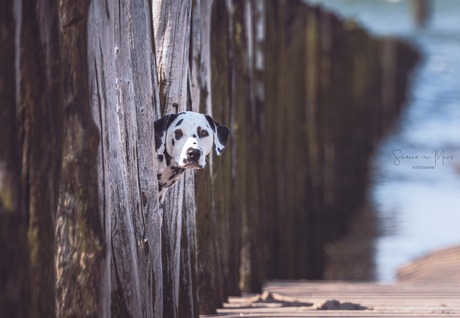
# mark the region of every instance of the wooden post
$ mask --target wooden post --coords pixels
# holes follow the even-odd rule
[[[58,11],[56,3],[43,1],[3,1],[1,5],[1,23],[2,33],[1,40],[2,52],[0,56],[1,83],[0,94],[2,101],[0,120],[2,132],[0,139],[0,208],[1,238],[0,293],[2,297],[0,308],[0,315],[7,317],[55,317],[54,231],[57,209],[62,150],[62,132],[64,121],[62,102],[62,77],[60,60]]]
[[[190,33],[192,1],[188,0],[175,1],[155,0],[152,4],[152,15],[157,65],[157,72],[159,80],[160,102],[163,108],[162,115],[185,111],[187,106],[188,94]],[[170,317],[177,317],[179,310],[179,297],[181,270],[181,246],[183,227],[188,225],[181,222],[193,217],[194,211],[185,211],[184,207],[193,209],[193,202],[188,201],[184,206],[184,198],[194,196],[194,184],[185,184],[185,180],[192,181],[194,179],[182,177],[166,194],[164,208],[162,234],[163,290],[164,315]],[[188,218],[183,217],[185,212]],[[192,238],[188,238],[189,243]]]
[[[430,0],[412,0],[412,7],[414,19],[416,23],[416,25],[420,28],[425,27],[428,21],[432,14],[432,4]]]
[[[63,157],[59,205],[56,228],[57,316],[64,317],[89,315],[94,316],[108,315],[103,306],[104,294],[109,291],[101,289],[105,270],[102,266],[107,256],[107,246],[104,234],[105,230],[100,216],[97,171],[97,161],[99,142],[99,133],[91,113],[88,83],[88,40],[87,29],[89,0],[76,3],[63,0],[59,2],[61,49],[63,63],[65,120]]]

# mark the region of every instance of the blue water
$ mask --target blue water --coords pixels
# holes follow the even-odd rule
[[[460,0],[432,0],[432,16],[425,28],[418,29],[412,18],[410,0],[309,0],[308,3],[319,3],[324,7],[337,13],[343,17],[354,19],[373,34],[379,36],[395,36],[411,42],[423,55],[422,61],[414,75],[406,108],[391,134],[387,136],[377,150],[371,162],[371,184],[369,190],[369,199],[380,220],[383,235],[377,239],[375,256],[377,280],[383,282],[393,282],[398,268],[406,263],[431,251],[441,248],[460,244]],[[394,160],[402,154],[406,159]]]

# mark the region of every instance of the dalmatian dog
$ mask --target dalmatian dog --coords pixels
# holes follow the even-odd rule
[[[174,185],[187,168],[200,169],[205,168],[206,162],[206,157],[211,151],[213,144],[217,155],[221,155],[227,144],[229,132],[228,128],[212,119],[210,116],[190,111],[174,114],[170,114],[165,116],[154,122],[155,138],[157,157],[158,174],[157,175],[159,186],[160,202],[163,203],[165,193],[170,187]]]

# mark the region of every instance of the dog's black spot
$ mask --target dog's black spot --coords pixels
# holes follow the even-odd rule
[[[175,138],[177,141],[181,139],[183,136],[182,130],[178,129],[174,132],[175,134]]]
[[[196,142],[192,143],[196,145],[197,143]]]
[[[161,147],[162,141],[161,143],[164,132],[159,132],[161,133],[155,133],[155,139],[156,151],[159,151],[157,150]]]
[[[162,138],[164,134],[164,132],[168,129],[170,125],[178,116],[178,114],[169,114],[155,121],[154,124],[155,140],[156,150],[157,150],[161,147],[162,143]]]
[[[175,143],[175,140],[173,138],[172,140],[172,144],[174,147]]]
[[[163,186],[168,188],[172,186],[177,180],[180,176],[185,170],[185,168],[183,168],[175,166],[172,166],[168,168],[171,170],[171,174],[168,178],[168,182],[164,183]],[[170,182],[171,181],[173,182]]]
[[[219,140],[220,143],[225,147],[227,144],[228,140],[229,130],[228,128],[224,126],[219,124],[217,127],[217,136]]]
[[[171,169],[176,173],[183,173],[185,170],[185,168],[178,167],[176,166],[172,166]]]
[[[182,115],[187,113],[185,112],[181,112],[181,113],[176,114],[178,115]]]
[[[179,120],[175,126],[176,127],[180,125],[183,121],[183,119],[182,119],[180,120]]]
[[[169,167],[172,159],[173,159],[166,150],[164,152],[166,160],[167,167],[168,165]]]
[[[212,119],[209,115],[205,115],[205,117],[215,133],[216,133],[217,137],[217,138],[224,148],[227,144],[228,141],[229,129],[225,126]]]
[[[196,134],[193,134],[193,137],[196,138]]]
[[[169,180],[173,180],[172,179],[177,177],[178,179],[178,175],[180,176],[183,172],[185,170],[178,168],[180,169],[175,169],[175,170],[169,179]]]
[[[161,163],[162,161],[163,163],[164,157],[163,155],[158,155],[157,157]]]
[[[174,180],[168,184],[166,184],[166,187],[169,188],[173,186],[177,181],[177,180],[178,179]]]
[[[215,125],[214,121],[209,115],[205,115],[205,117],[208,122],[214,131],[215,131]]]

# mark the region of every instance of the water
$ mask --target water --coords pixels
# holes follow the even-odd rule
[[[319,3],[342,16],[355,19],[375,36],[397,36],[414,44],[423,54],[422,61],[414,75],[407,107],[392,133],[382,142],[371,162],[371,185],[369,189],[369,201],[379,217],[383,234],[376,241],[375,251],[376,277],[380,282],[393,282],[398,268],[406,263],[431,251],[441,248],[460,244],[460,55],[460,0],[432,0],[432,14],[428,24],[424,29],[417,29],[412,18],[410,0],[391,1],[377,0],[309,0],[308,3]],[[403,155],[405,159],[399,158],[399,166],[397,158]]]

